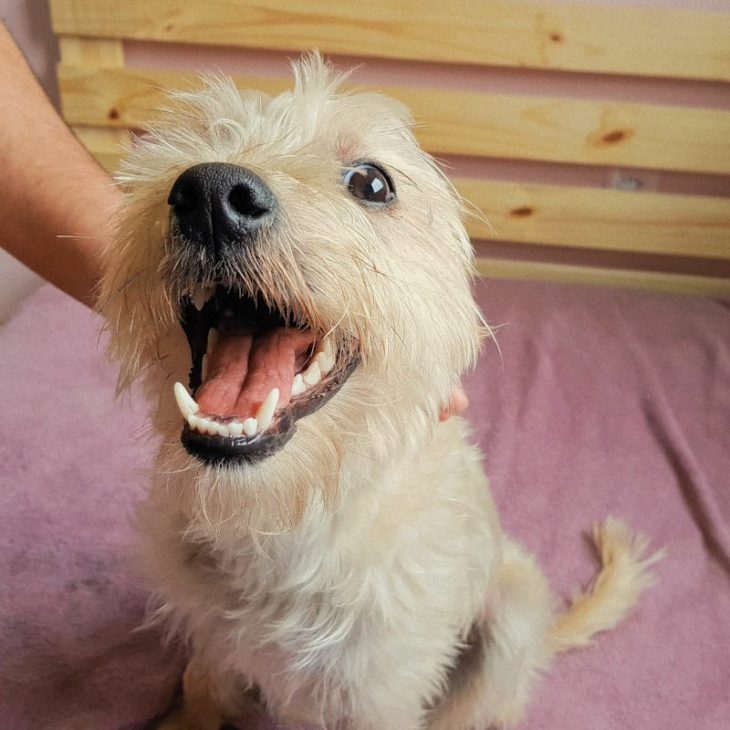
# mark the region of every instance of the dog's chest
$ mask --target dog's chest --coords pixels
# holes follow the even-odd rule
[[[409,642],[422,642],[424,636],[439,634],[449,646],[457,630],[471,618],[459,615],[471,592],[464,566],[447,565],[447,555],[423,535],[418,549],[404,550],[403,544],[373,545],[359,538],[352,542],[352,531],[335,531],[318,523],[316,529],[304,530],[267,546],[242,541],[222,547],[202,546],[188,553],[189,587],[198,593],[200,611],[194,622],[205,621],[207,642],[228,653],[226,664],[235,666],[258,685],[265,685],[269,676],[283,676],[288,672],[315,677],[372,652],[375,645]]]

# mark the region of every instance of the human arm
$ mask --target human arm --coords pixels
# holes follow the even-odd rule
[[[17,259],[68,294],[89,306],[93,306],[100,269],[99,252],[109,236],[111,215],[121,196],[109,177],[77,141],[48,100],[6,28],[0,22],[0,98],[4,100],[0,128],[0,245]]]
[[[100,273],[100,251],[111,234],[110,219],[122,196],[106,174],[74,137],[48,100],[5,26],[0,22],[0,96],[4,103],[0,134],[0,245],[21,262],[66,293],[89,306],[93,306]],[[440,414],[441,421],[465,411],[468,402],[463,391],[458,387]]]

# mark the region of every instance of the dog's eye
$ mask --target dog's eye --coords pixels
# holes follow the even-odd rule
[[[394,186],[387,173],[377,166],[370,163],[359,163],[345,170],[343,174],[343,182],[354,197],[368,204],[377,205],[387,205],[394,201],[396,196]]]

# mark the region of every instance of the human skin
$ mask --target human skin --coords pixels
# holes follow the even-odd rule
[[[0,141],[0,241],[4,249],[37,273],[74,298],[90,306],[94,305],[96,286],[101,271],[98,253],[111,234],[110,219],[122,196],[108,176],[76,140],[50,103],[6,28],[0,23],[0,97],[3,101]]]
[[[109,177],[76,139],[50,103],[5,26],[0,22],[0,97],[3,101],[0,141],[0,245],[13,256],[58,288],[89,307],[94,307],[97,286],[101,273],[100,252],[112,234],[110,224],[115,210],[122,202],[122,194]],[[469,404],[464,393],[459,387],[441,412],[441,420],[464,411]]]

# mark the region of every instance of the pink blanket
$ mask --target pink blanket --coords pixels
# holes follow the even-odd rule
[[[495,282],[479,286],[479,297],[502,350],[489,343],[478,369],[467,381],[472,404],[468,414],[482,449],[506,530],[537,553],[558,595],[593,576],[596,565],[585,535],[592,522],[611,513],[623,517],[670,553],[657,570],[660,579],[629,621],[585,650],[560,657],[538,690],[522,730],[725,730],[730,724],[730,308],[724,301],[549,285]],[[134,398],[116,405],[113,393],[114,373],[97,351],[97,320],[78,305],[46,287],[0,333],[0,382],[4,384],[0,425],[0,727],[4,730],[116,730],[142,728],[171,702],[183,663],[181,647],[162,648],[157,632],[135,630],[143,614],[146,594],[126,562],[132,537],[127,518],[145,490],[145,471],[153,446],[144,435],[144,405]]]

